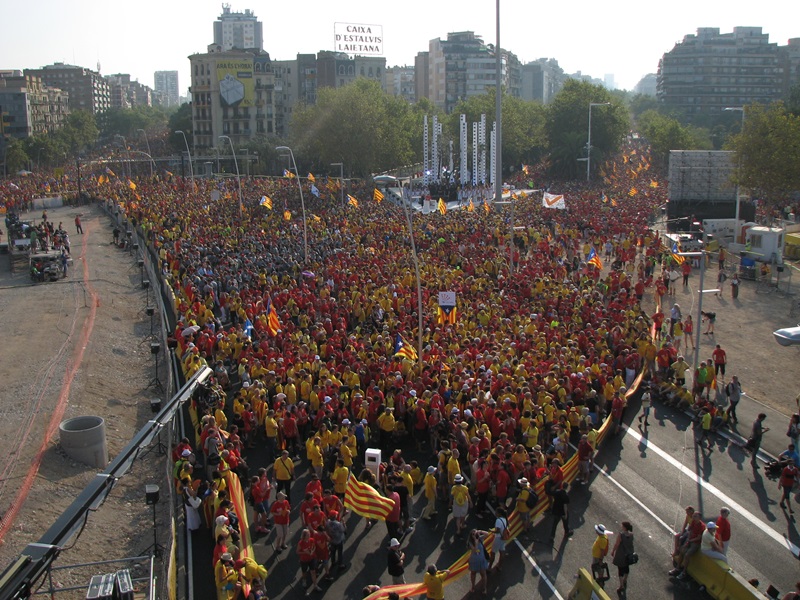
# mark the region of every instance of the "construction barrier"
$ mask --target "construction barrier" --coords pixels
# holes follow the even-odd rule
[[[584,568],[579,568],[577,579],[575,584],[567,596],[567,600],[610,600],[610,598],[605,592],[603,588],[595,581],[590,573]]]
[[[769,600],[769,598],[751,585],[740,575],[731,569],[728,564],[720,560],[715,560],[699,552],[691,556],[687,565],[687,573],[699,584],[705,587],[705,591],[713,598],[717,600]]]

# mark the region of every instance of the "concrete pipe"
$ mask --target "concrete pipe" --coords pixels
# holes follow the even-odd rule
[[[94,467],[105,468],[108,463],[108,453],[105,422],[103,418],[95,416],[82,416],[64,420],[59,427],[61,445],[66,454],[75,460]]]

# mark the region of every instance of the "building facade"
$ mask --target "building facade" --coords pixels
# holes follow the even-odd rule
[[[138,106],[153,106],[153,90],[147,86],[134,80],[132,82],[130,74],[115,74],[106,76],[110,86],[111,98],[111,108],[116,109],[128,109]]]
[[[158,95],[159,100],[162,106],[170,107],[180,105],[179,71],[156,71],[154,74],[154,81],[155,91]]]
[[[676,109],[689,116],[712,115],[728,107],[738,107],[753,103],[770,103],[783,97],[792,83],[786,72],[790,52],[769,41],[769,36],[759,27],[735,27],[732,33],[720,33],[720,28],[699,28],[696,34],[689,34],[661,59],[658,71],[657,94],[659,102],[669,108]],[[797,42],[787,48],[796,50]]]
[[[62,90],[45,85],[41,78],[31,75],[19,75],[0,76],[0,112],[3,116],[3,137],[27,138],[27,137],[52,133],[60,129],[69,113],[69,101],[68,94]]]
[[[527,63],[521,67],[522,78],[521,91],[521,99],[529,101],[537,101],[543,104],[549,104],[562,88],[567,79],[566,75],[555,59],[549,58],[541,58],[537,60]]]
[[[275,82],[268,53],[256,51],[224,51],[217,45],[211,44],[207,53],[190,56],[192,78],[190,91],[192,100],[193,140],[195,148],[206,148],[217,147],[219,135],[228,135],[236,148],[255,136],[275,134],[274,93]]]
[[[236,50],[254,50],[263,51],[263,30],[262,23],[258,21],[252,10],[246,10],[242,12],[232,12],[229,4],[222,4],[223,11],[214,24],[213,30],[214,34],[214,44],[220,46],[223,51]]]
[[[496,84],[496,58],[494,46],[487,45],[473,31],[450,33],[445,41],[439,38],[430,41],[427,58],[428,66],[428,98],[437,106],[449,113],[453,111],[458,102],[473,96],[486,94],[487,88],[494,88]],[[522,75],[520,62],[513,53],[501,49],[501,83],[506,94],[516,97],[521,97]],[[418,55],[420,62],[425,60]]]
[[[100,114],[111,108],[111,92],[109,82],[98,72],[87,68],[61,63],[56,63],[37,69],[25,69],[25,75],[39,77],[48,86],[58,88],[68,93],[70,111],[83,110],[95,114]]]
[[[395,66],[386,69],[383,86],[384,91],[393,96],[401,97],[411,104],[416,103],[416,88],[415,67],[411,66]]]

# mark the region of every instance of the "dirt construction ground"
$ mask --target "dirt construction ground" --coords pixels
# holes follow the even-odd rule
[[[62,221],[70,235],[74,262],[65,280],[31,285],[27,271],[11,275],[8,256],[0,256],[0,302],[3,342],[0,346],[0,379],[3,383],[0,404],[0,549],[0,570],[13,561],[28,543],[37,541],[97,472],[68,458],[59,448],[58,425],[65,418],[92,414],[105,418],[110,458],[116,455],[151,415],[149,402],[154,393],[146,387],[153,374],[153,362],[145,339],[150,326],[144,311],[146,301],[135,256],[111,246],[111,223],[98,206],[49,210],[48,217],[55,225]],[[743,282],[738,300],[732,301],[728,285],[722,300],[706,293],[703,309],[717,312],[716,336],[702,336],[702,358],[709,358],[716,342],[729,353],[728,375],[737,374],[748,396],[787,415],[796,410],[795,399],[800,389],[797,377],[800,347],[781,348],[773,339],[772,330],[797,324],[789,315],[790,300],[773,294],[757,294],[754,282]],[[91,515],[82,536],[58,560],[63,565],[137,555],[152,542],[152,515],[143,495],[146,482],[165,486],[164,464],[152,452],[117,483],[105,505]],[[86,584],[90,575],[108,570],[96,567],[55,573],[54,580],[59,587]],[[675,298],[665,297],[665,303],[679,302],[685,314],[698,314],[692,292],[679,287]],[[84,235],[75,234],[74,217],[82,213]],[[167,522],[167,501],[159,504],[161,527]],[[77,591],[57,598],[84,598],[85,592]],[[774,424],[783,445],[785,425]],[[707,283],[716,281],[716,266],[711,267]],[[22,215],[26,219],[41,219],[41,212]],[[695,271],[689,281],[695,290],[699,277]]]
[[[0,379],[3,383],[0,407],[0,569],[5,569],[29,543],[37,541],[100,469],[87,467],[64,455],[59,445],[58,424],[65,419],[92,414],[105,419],[109,458],[113,458],[151,416],[150,399],[159,395],[146,387],[153,376],[153,361],[148,343],[143,341],[150,331],[150,322],[144,311],[146,298],[135,256],[112,245],[111,221],[97,205],[48,210],[48,219],[56,225],[62,221],[70,237],[72,259],[67,277],[54,282],[32,284],[26,268],[11,275],[9,255],[0,256],[0,300],[3,342],[0,346]],[[162,487],[159,515],[161,529],[168,520],[164,464],[154,452],[135,462],[132,470],[115,485],[106,503],[90,516],[83,534],[57,561],[61,565],[139,556],[153,540],[152,509],[145,505],[145,483],[157,483]],[[55,572],[54,580],[58,588],[86,584],[92,574],[116,570],[120,565]],[[57,598],[85,598],[85,590],[59,594]],[[81,213],[84,235],[77,234],[73,218]],[[41,220],[41,211],[22,215],[22,219]],[[161,353],[161,373],[165,368]]]

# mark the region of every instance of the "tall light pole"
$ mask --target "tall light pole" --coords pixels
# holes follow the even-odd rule
[[[700,258],[700,273],[698,307],[696,322],[694,325],[695,329],[695,345],[694,372],[697,372],[699,363],[701,334],[703,295],[706,293],[717,293],[720,289],[703,289],[704,281],[706,257],[706,252],[702,250],[697,252],[681,252],[677,254],[687,258]]]
[[[148,153],[143,152],[134,150],[135,151],[129,151],[137,154],[141,154],[145,156],[149,159],[150,166],[151,176],[152,177],[154,173],[155,164],[153,159],[151,155]]]
[[[130,149],[128,148],[127,141],[125,137],[119,134],[115,136],[121,139],[123,143],[123,147],[125,148],[127,156],[128,162],[128,178],[130,179],[132,175],[131,170],[131,166]]]
[[[735,240],[738,244],[739,232],[740,202],[740,186],[737,181],[736,190],[735,213]],[[744,106],[739,107],[725,107],[723,111],[741,111],[742,115],[740,133],[743,133],[744,129],[746,112]],[[739,160],[739,166],[741,169],[741,157]]]
[[[495,66],[496,89],[495,98],[495,171],[494,175],[495,189],[495,202],[502,202],[502,80],[502,61],[500,41],[500,0],[496,0],[496,23]],[[509,275],[513,274],[514,242],[514,229],[515,219],[513,198],[511,198],[510,217],[509,260]]]
[[[141,132],[144,137],[146,144],[147,151],[148,155],[151,155],[152,153],[149,145],[149,141],[145,130],[140,128],[141,129],[137,129],[137,132]]]
[[[304,257],[304,264],[308,263],[307,225],[302,186],[296,164],[295,158],[292,149],[287,146],[279,146],[274,149],[278,152],[288,152],[291,159],[292,166],[294,170],[300,195],[302,213],[303,227]]]
[[[229,136],[225,135],[220,135],[218,140],[227,140],[230,146],[233,156],[237,178],[238,195],[239,203],[239,207],[238,211],[239,217],[239,225],[241,228],[242,222],[242,199],[241,182],[240,175],[238,167],[238,162],[236,156],[234,147],[231,140]]]
[[[592,112],[592,108],[596,106],[608,106],[612,103],[608,102],[598,103],[594,103],[590,102],[589,105],[588,134],[587,145],[586,172],[586,178],[587,184],[590,180],[591,151],[592,148],[591,143],[591,132]]]
[[[346,206],[345,205],[344,200],[343,173],[343,162],[339,162],[335,163],[331,163],[330,166],[338,166],[340,169],[340,191],[342,207]]]
[[[418,327],[417,344],[418,362],[419,372],[422,373],[423,341],[422,337],[423,327],[423,310],[421,284],[421,278],[413,231],[413,226],[411,216],[411,210],[409,204],[403,199],[402,204],[408,225],[412,257],[415,268],[416,281],[417,287],[418,311]]]
[[[192,183],[192,190],[194,191],[195,187],[194,184],[194,175],[193,170],[192,157],[189,149],[188,140],[184,131],[180,130],[176,130],[175,133],[182,135],[184,140],[187,153],[189,161],[190,171],[190,175]],[[228,137],[226,136],[219,136],[222,137]]]

